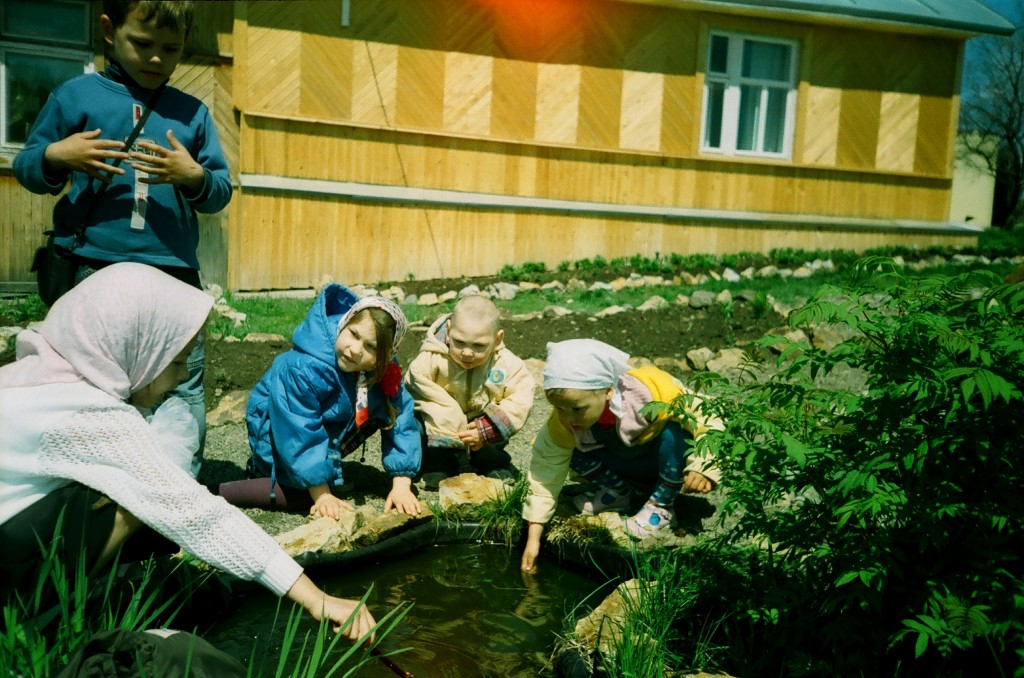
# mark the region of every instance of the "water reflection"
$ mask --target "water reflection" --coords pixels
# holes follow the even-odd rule
[[[566,615],[578,607],[590,609],[600,601],[606,591],[595,594],[598,582],[547,562],[537,575],[523,575],[519,570],[519,552],[494,545],[463,544],[429,547],[411,554],[332,575],[328,569],[317,570],[316,579],[333,595],[356,599],[373,583],[368,605],[377,617],[401,602],[414,603],[411,611],[380,647],[385,651],[408,647],[407,652],[391,657],[400,667],[419,678],[440,677],[534,678],[554,675],[548,659]],[[280,629],[268,645],[276,600],[268,596],[256,596],[243,602],[207,636],[212,643],[248,662],[257,635],[261,653],[279,650]],[[360,671],[358,676],[392,678],[396,675],[382,663],[376,662]]]

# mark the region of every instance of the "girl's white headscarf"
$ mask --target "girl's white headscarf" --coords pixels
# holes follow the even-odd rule
[[[378,308],[384,311],[395,320],[395,331],[392,346],[392,352],[396,351],[407,331],[409,322],[398,305],[386,298],[378,296],[369,296],[360,299],[342,316],[338,324],[337,333],[339,334],[352,318],[361,311],[368,308]]]
[[[124,262],[110,265],[89,276],[57,301],[37,329],[20,332],[16,342],[17,361],[0,369],[0,388],[8,388],[85,380],[106,393],[123,400],[150,383],[166,368],[203,326],[213,304],[212,297],[152,267],[141,264]]]
[[[627,362],[629,355],[618,349],[595,339],[574,339],[560,342],[547,344],[547,360],[543,373],[543,385],[545,390],[557,388],[585,390],[599,390],[613,387],[618,381],[619,377],[629,369]]]

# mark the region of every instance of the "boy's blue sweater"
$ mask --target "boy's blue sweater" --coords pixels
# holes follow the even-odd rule
[[[165,87],[139,138],[169,148],[166,131],[170,130],[204,169],[205,185],[197,196],[187,196],[183,188],[167,184],[148,185],[148,200],[144,208],[144,228],[132,228],[135,174],[128,161],[120,163],[126,174],[114,176],[91,215],[83,245],[75,250],[78,256],[105,261],[132,261],[160,266],[199,268],[196,252],[199,236],[196,212],[213,213],[225,208],[232,194],[229,172],[209,110],[201,101],[172,87]],[[84,215],[100,183],[81,172],[46,172],[43,161],[46,146],[74,134],[99,128],[102,139],[125,139],[135,126],[134,105],[145,107],[152,91],[126,85],[98,74],[86,74],[69,80],[53,90],[34,125],[23,150],[15,157],[14,168],[18,181],[31,192],[59,194],[71,178],[67,197],[59,202],[52,215],[60,244],[68,246],[78,219]]]

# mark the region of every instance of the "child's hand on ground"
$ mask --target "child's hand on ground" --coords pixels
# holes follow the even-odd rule
[[[342,509],[354,511],[354,507],[348,502],[342,500],[334,496],[324,484],[315,488],[311,488],[310,492],[314,499],[314,503],[309,512],[309,515],[316,516],[328,517],[336,520],[340,517]]]
[[[693,471],[684,474],[682,491],[692,493],[692,492],[707,493],[711,491],[713,485],[711,481],[701,474]]]
[[[412,516],[418,516],[421,511],[420,502],[411,489],[412,479],[408,477],[400,476],[396,476],[393,480],[393,487],[386,499],[384,509],[385,513],[393,507],[400,512]]]
[[[479,430],[476,426],[471,424],[466,428],[461,430],[457,433],[457,437],[472,451],[477,451],[483,446],[484,442]]]
[[[108,162],[119,158],[125,160],[130,156],[123,151],[124,141],[99,138],[102,130],[96,129],[90,131],[73,134],[62,140],[48,145],[44,152],[45,163],[54,169],[82,172],[105,183],[109,183],[111,174],[124,174],[124,169],[120,167],[112,167]]]
[[[167,130],[167,139],[171,146],[170,150],[152,142],[142,141],[137,145],[147,153],[136,152],[130,153],[131,165],[135,170],[149,175],[140,179],[141,183],[154,184],[166,183],[183,186],[194,194],[198,194],[203,188],[205,176],[202,166],[196,162],[188,151],[175,137],[172,131]]]

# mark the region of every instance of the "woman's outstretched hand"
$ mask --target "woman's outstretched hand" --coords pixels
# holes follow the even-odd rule
[[[362,640],[373,642],[376,634],[371,632],[376,623],[374,618],[360,601],[340,598],[328,595],[317,587],[304,573],[299,578],[287,593],[288,598],[301,604],[315,620],[328,619],[332,624],[332,630],[336,633],[342,633],[351,642]],[[343,629],[344,624],[351,619],[349,625]]]

